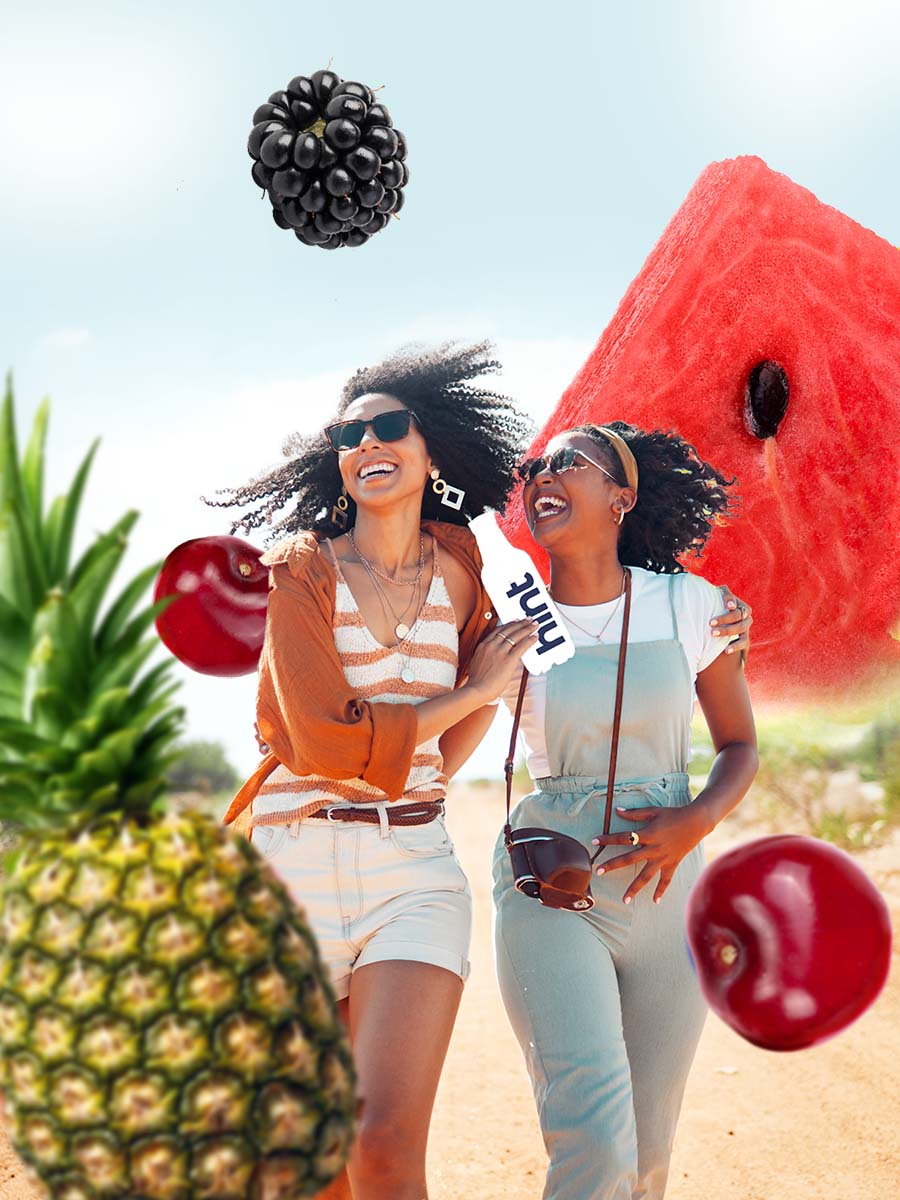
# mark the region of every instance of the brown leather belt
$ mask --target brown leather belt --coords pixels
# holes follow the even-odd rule
[[[431,822],[444,812],[443,802],[423,802],[418,804],[408,804],[385,808],[388,825],[418,825]],[[308,818],[345,822],[362,822],[380,824],[380,815],[376,808],[364,808],[338,805],[325,807],[308,814]]]

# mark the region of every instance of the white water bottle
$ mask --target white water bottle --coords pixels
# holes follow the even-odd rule
[[[529,555],[509,543],[497,524],[497,514],[492,510],[488,510],[468,523],[483,558],[482,579],[501,622],[506,623],[521,619],[533,619],[539,623],[537,644],[526,652],[521,660],[531,674],[542,674],[573,656],[575,649],[573,641],[536,568]]]

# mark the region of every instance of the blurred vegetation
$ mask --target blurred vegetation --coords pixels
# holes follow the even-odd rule
[[[203,797],[210,797],[223,792],[235,791],[241,782],[238,772],[227,759],[225,750],[221,743],[199,740],[183,743],[175,748],[179,756],[167,774],[168,786],[172,791],[198,793]]]
[[[850,850],[878,844],[900,824],[900,700],[885,704],[883,699],[879,705],[838,714],[822,709],[756,713],[761,765],[753,786],[732,819],[767,827],[774,832],[794,832],[813,835]],[[694,723],[694,757],[690,769],[695,792],[708,771],[714,753],[702,715]]]

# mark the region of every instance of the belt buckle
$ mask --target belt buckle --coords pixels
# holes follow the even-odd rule
[[[326,807],[326,820],[333,823],[337,823],[337,818],[332,816],[332,813],[336,811],[343,806],[334,805]]]

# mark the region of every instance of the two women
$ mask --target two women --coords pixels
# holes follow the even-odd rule
[[[226,498],[225,504],[256,505],[234,527],[250,530],[290,507],[276,529],[292,535],[264,556],[273,571],[266,639],[260,666],[257,720],[270,752],[236,799],[226,819],[250,824],[254,839],[306,908],[350,1031],[364,1108],[348,1174],[323,1194],[333,1200],[421,1200],[425,1195],[425,1149],[433,1100],[468,966],[471,897],[442,818],[447,780],[470,754],[492,720],[494,701],[519,677],[521,656],[536,640],[532,622],[517,622],[498,631],[480,580],[480,560],[465,521],[486,507],[504,507],[525,425],[506,400],[471,382],[496,367],[483,346],[398,356],[351,379],[328,435],[293,442],[291,462]],[[735,612],[732,632],[748,624]]]
[[[534,539],[549,552],[553,596],[577,645],[574,657],[542,676],[514,682],[505,699],[520,715],[521,735],[535,789],[515,809],[511,825],[563,832],[597,853],[591,900],[577,901],[573,911],[545,906],[516,889],[504,838],[499,838],[494,857],[497,965],[505,1006],[526,1058],[550,1161],[544,1200],[662,1200],[677,1115],[706,1010],[685,946],[685,899],[702,866],[701,841],[747,792],[757,767],[754,724],[740,660],[717,623],[721,595],[702,578],[683,572],[682,557],[703,547],[714,521],[728,511],[726,481],[679,438],[615,423],[604,427],[584,425],[552,439],[544,456],[523,465],[525,515]],[[693,800],[689,790],[690,723],[696,695],[709,727],[716,754],[704,788]]]

